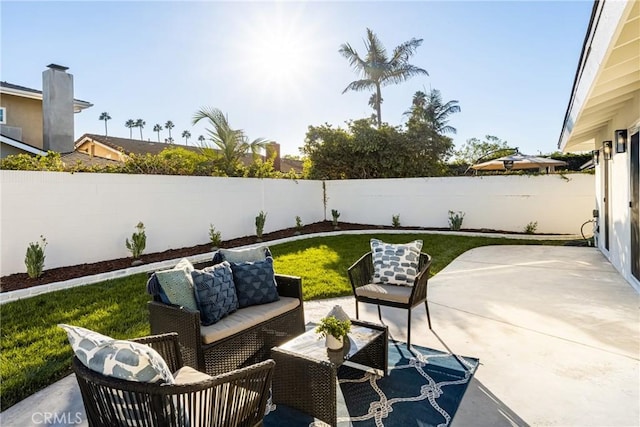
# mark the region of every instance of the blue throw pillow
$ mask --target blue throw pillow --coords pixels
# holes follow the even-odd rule
[[[191,273],[194,283],[196,301],[200,312],[202,324],[206,326],[213,324],[229,313],[234,312],[238,307],[238,301],[231,268],[229,262],[223,262],[214,266],[205,268],[203,271],[195,270]]]
[[[267,257],[264,261],[260,261],[236,263],[231,263],[231,267],[237,295],[240,308],[255,305],[269,303],[279,300],[279,296],[277,291],[273,266],[273,257]]]

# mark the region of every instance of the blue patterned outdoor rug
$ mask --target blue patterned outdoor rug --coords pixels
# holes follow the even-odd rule
[[[478,365],[478,358],[461,357],[414,345],[412,348],[419,353],[418,357],[408,351],[405,343],[389,341],[389,374],[384,378],[346,366],[340,367],[339,374],[338,422],[340,426],[397,426],[444,427],[449,426],[470,381]],[[293,426],[320,426],[326,424],[291,408],[281,405],[268,405],[267,414],[264,420],[265,427]]]

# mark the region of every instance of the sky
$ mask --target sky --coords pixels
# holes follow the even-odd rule
[[[152,126],[171,120],[175,125],[171,133],[176,143],[186,143],[180,136],[185,129],[193,135],[188,145],[196,145],[198,135],[207,135],[204,122],[192,125],[193,114],[202,107],[215,107],[227,114],[231,127],[244,130],[250,139],[265,138],[280,143],[282,154],[299,155],[309,125],[343,127],[347,121],[371,116],[373,110],[368,106],[369,92],[342,92],[349,83],[360,78],[337,50],[346,42],[364,57],[366,28],[373,30],[388,51],[411,38],[424,39],[409,63],[427,70],[430,76],[417,76],[401,84],[383,87],[382,119],[392,125],[403,125],[415,91],[439,89],[445,101],[457,100],[462,111],[451,116],[449,124],[458,130],[452,137],[458,149],[469,139],[495,135],[526,154],[554,153],[556,149],[593,3],[589,1],[423,1],[401,2],[364,1],[268,2],[83,1],[67,2],[1,1],[0,6],[0,80],[42,90],[42,73],[50,63],[65,65],[74,76],[75,98],[91,102],[94,106],[75,115],[75,138],[85,133],[104,134],[104,123],[98,119],[102,112],[109,112],[108,135],[129,138],[128,119],[144,119],[143,140],[158,141]],[[167,129],[159,133],[161,141],[168,137]],[[133,138],[140,138],[139,129],[133,129]]]

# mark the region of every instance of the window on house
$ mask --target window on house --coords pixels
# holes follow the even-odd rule
[[[6,124],[6,108],[4,107],[0,107],[0,124]]]

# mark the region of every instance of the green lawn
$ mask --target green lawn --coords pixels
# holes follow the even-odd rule
[[[145,290],[146,274],[140,274],[95,284],[42,295],[6,304],[1,307],[0,364],[0,391],[2,411],[30,395],[69,374],[72,352],[63,330],[56,327],[59,322],[85,327],[116,338],[128,338],[146,335],[149,331],[146,302],[150,299]],[[346,273],[347,268],[369,249],[369,239],[373,236],[392,243],[401,243],[416,239],[424,240],[423,251],[433,255],[432,275],[437,273],[459,255],[473,247],[508,244],[563,244],[557,241],[537,241],[423,234],[383,235],[346,235],[305,239],[269,247],[274,255],[275,268],[278,273],[302,276],[304,300],[350,295],[351,290]]]

